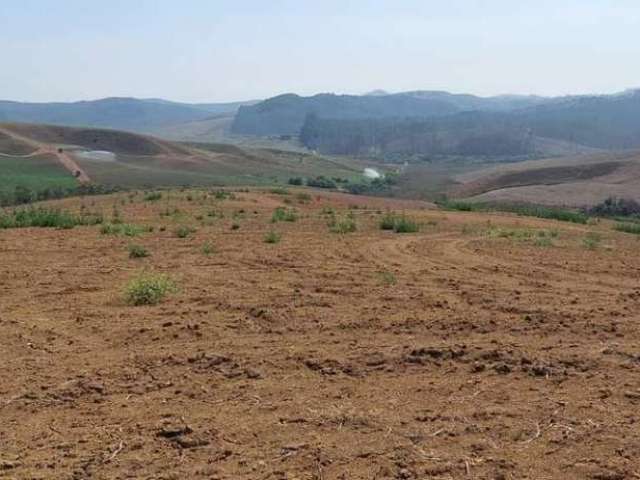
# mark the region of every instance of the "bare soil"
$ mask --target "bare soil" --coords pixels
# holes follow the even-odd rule
[[[640,479],[640,262],[636,237],[612,231],[609,224],[582,226],[503,215],[440,212],[420,203],[313,193],[311,200],[259,192],[237,192],[234,199],[218,200],[201,192],[174,192],[155,202],[142,202],[142,194],[62,200],[54,205],[74,210],[103,211],[108,217],[116,207],[127,222],[153,226],[154,231],[135,238],[100,235],[100,228],[0,230],[0,478],[23,479],[518,479]],[[143,270],[167,273],[181,289],[156,306],[134,307],[124,301],[122,292],[127,281]],[[401,235],[379,229],[378,223],[387,208],[423,222],[421,233]],[[487,234],[497,228],[558,231],[552,246]],[[328,207],[340,218],[353,211],[359,230],[346,236],[328,232]],[[270,223],[276,206],[293,206],[302,215],[297,222]],[[142,244],[152,255],[144,259],[128,259],[127,245]],[[588,232],[598,232],[603,241],[592,251],[581,242]],[[180,240],[173,230],[184,223],[198,228],[193,235]],[[267,244],[262,239],[271,229],[283,234],[279,244]],[[208,256],[201,251],[206,241],[216,250]],[[224,213],[224,218],[207,216],[212,211]]]

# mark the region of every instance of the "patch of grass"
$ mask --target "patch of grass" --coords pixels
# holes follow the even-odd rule
[[[275,244],[280,242],[281,238],[281,234],[274,231],[271,231],[266,234],[264,238],[264,242],[270,244]]]
[[[393,213],[389,212],[387,212],[380,221],[379,225],[381,230],[393,230],[395,225],[396,217]]]
[[[218,190],[214,192],[214,198],[217,200],[225,200],[229,198],[233,198],[231,193],[224,190]]]
[[[140,274],[136,277],[128,282],[124,292],[127,303],[137,306],[144,305],[154,305],[160,302],[169,294],[177,292],[177,285],[172,279],[165,275],[145,272]]]
[[[397,233],[414,233],[420,231],[420,224],[404,215],[398,215],[388,211],[381,220],[379,225],[381,230],[391,230]]]
[[[621,232],[633,234],[638,235],[640,235],[640,224],[638,223],[617,223],[614,227],[614,229]]]
[[[582,240],[582,245],[586,248],[591,250],[595,250],[601,244],[602,238],[600,234],[596,232],[588,232]]]
[[[525,228],[516,228],[494,227],[490,226],[487,234],[491,237],[512,239],[518,241],[531,241],[534,245],[544,247],[553,246],[553,240],[559,236],[559,233],[557,229],[544,230],[537,230]]]
[[[37,227],[44,228],[50,228],[69,229],[78,226],[96,225],[102,223],[103,219],[102,215],[94,214],[88,214],[76,215],[69,212],[55,209],[41,208],[27,208],[23,209],[17,209],[4,213],[0,213],[0,229]]]
[[[332,207],[328,206],[326,206],[322,208],[321,213],[323,215],[335,215],[335,211]]]
[[[392,286],[396,284],[397,283],[397,279],[395,275],[391,272],[385,271],[381,272],[379,272],[380,283],[385,286]]]
[[[150,227],[145,227],[133,224],[118,224],[109,223],[102,225],[100,232],[104,235],[110,235],[134,237],[146,232],[150,231]]]
[[[436,203],[443,209],[468,212],[488,212],[499,211],[511,213],[523,216],[528,216],[547,219],[552,219],[580,224],[585,224],[589,221],[589,216],[582,212],[568,210],[557,208],[533,205],[515,204],[492,204],[471,202],[459,201],[440,201]]]
[[[334,216],[328,223],[329,228],[332,233],[343,234],[352,233],[357,231],[357,225],[355,219],[352,215],[348,215],[345,217],[339,219]]]
[[[295,195],[296,199],[299,203],[304,204],[311,202],[312,198],[310,194],[304,192],[300,192]]]
[[[211,255],[211,254],[215,253],[216,250],[214,245],[209,241],[208,241],[206,242],[205,242],[201,249],[203,254],[207,256]]]
[[[292,209],[286,209],[282,207],[277,207],[273,213],[271,220],[272,223],[276,223],[281,221],[290,222],[296,222],[298,218],[296,211]]]
[[[150,254],[146,248],[140,245],[132,244],[128,247],[129,254],[129,258],[133,259],[149,257],[151,255]]]
[[[554,246],[553,241],[551,238],[547,237],[537,237],[533,242],[535,246],[540,247],[550,247]]]
[[[410,219],[403,215],[403,216],[397,218],[393,229],[395,233],[417,233],[420,229],[420,225],[415,221]]]
[[[290,193],[286,188],[280,187],[275,187],[269,190],[270,193],[278,195],[289,195]]]
[[[145,201],[149,201],[151,202],[160,200],[162,197],[162,193],[160,192],[150,192],[145,195],[144,198]]]
[[[196,232],[196,229],[192,227],[188,226],[178,226],[174,231],[175,235],[179,238],[186,238],[190,235]]]

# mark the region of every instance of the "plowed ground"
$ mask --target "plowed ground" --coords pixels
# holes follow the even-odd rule
[[[260,192],[235,193],[235,199],[217,200],[200,192],[174,192],[155,202],[144,202],[141,194],[64,200],[59,207],[104,212],[108,217],[117,206],[126,222],[154,226],[154,231],[135,238],[101,235],[100,228],[0,230],[0,478],[31,479],[565,479],[640,479],[640,244],[633,236],[612,231],[607,222],[586,226],[489,214],[446,213],[407,203],[325,194],[301,204],[297,197]],[[144,269],[169,274],[181,289],[156,306],[130,306],[121,293],[128,280]],[[378,229],[381,213],[388,207],[423,222],[420,234],[398,234]],[[340,218],[353,211],[359,230],[343,235],[328,232],[326,207],[332,207]],[[298,222],[270,223],[272,213],[287,198],[300,214]],[[128,243],[144,245],[152,256],[138,260],[128,258]],[[536,232],[531,239],[495,235],[497,228]],[[198,230],[184,240],[173,234],[176,225],[191,224]],[[582,241],[590,230],[603,238],[593,250]],[[278,244],[264,243],[264,234],[273,229],[283,235]],[[539,230],[555,232],[551,245],[536,241]],[[201,251],[206,241],[216,248],[209,256]],[[224,213],[224,218],[207,216],[211,210]],[[160,215],[178,207],[179,214]]]

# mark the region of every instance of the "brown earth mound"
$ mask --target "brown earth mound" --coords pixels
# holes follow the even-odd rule
[[[11,155],[19,155],[17,156],[29,155],[35,152],[37,150],[29,145],[1,132],[0,133],[0,154]]]
[[[93,150],[106,150],[117,154],[140,155],[185,154],[189,152],[174,145],[153,138],[131,133],[105,129],[81,128],[42,125],[20,124],[5,124],[1,126],[20,135],[42,143],[79,146]]]

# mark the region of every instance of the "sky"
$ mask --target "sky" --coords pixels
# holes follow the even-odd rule
[[[222,102],[265,98],[289,92],[307,95],[323,92],[361,94],[378,88],[393,92],[412,90],[443,90],[488,96],[507,93],[551,95],[609,93],[640,87],[640,1],[634,0],[184,0],[0,0],[0,99],[22,101],[74,101],[116,96],[161,98],[189,102]]]

